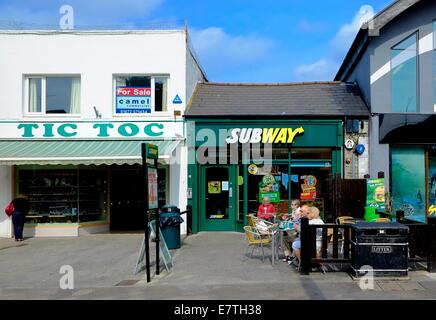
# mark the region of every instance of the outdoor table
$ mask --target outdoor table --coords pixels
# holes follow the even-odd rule
[[[273,266],[275,263],[275,258],[279,259],[279,250],[278,250],[280,245],[283,245],[283,233],[292,230],[293,224],[289,225],[288,226],[287,228],[281,227],[281,226],[280,222],[279,224],[275,224],[271,229],[272,245],[272,257],[271,261]]]

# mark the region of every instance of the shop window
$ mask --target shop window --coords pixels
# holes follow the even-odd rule
[[[296,160],[301,160],[299,159],[306,160],[331,160],[332,158],[332,149],[326,148],[327,149],[317,148],[312,148],[314,149],[306,148],[292,148],[291,151],[291,159]]]
[[[80,77],[64,76],[58,76],[36,77],[31,76],[26,79],[27,88],[27,102],[26,113],[31,114],[80,114],[80,100],[81,96],[80,81]]]
[[[434,21],[433,26],[433,49],[434,47],[433,54],[433,77],[434,103],[434,112],[436,112],[436,21]]]
[[[159,167],[158,170],[158,204],[159,208],[163,208],[161,207],[168,204],[168,197],[167,199],[168,193],[168,188],[167,181],[169,181],[168,176],[167,178],[168,171],[168,167]]]
[[[100,170],[80,169],[68,169],[64,170],[56,169],[42,169],[38,170],[24,169],[19,169],[18,176],[18,192],[28,196],[30,209],[27,217],[27,223],[70,223],[100,221],[107,221],[107,176],[106,171]]]
[[[155,78],[155,87],[154,91],[155,95],[154,104],[155,104],[154,108],[155,112],[166,112],[167,110],[167,78],[161,77],[157,78]]]
[[[413,112],[417,112],[417,82],[418,84],[417,75],[418,62],[417,43],[418,33],[416,33],[394,46],[391,50],[391,66],[392,72],[391,81],[392,86],[391,90],[392,98],[392,111],[402,113]]]
[[[127,76],[115,76],[115,114],[150,114],[156,112],[168,112],[168,77],[142,76],[137,75],[133,76],[125,75]]]
[[[251,164],[248,168],[249,175],[248,176],[248,205],[249,213],[257,213],[258,208],[264,197],[268,197],[270,202],[274,205],[278,214],[283,214],[288,212],[289,202],[289,193],[290,179],[288,165],[256,166],[258,165]]]
[[[245,183],[244,178],[244,165],[239,165],[238,168],[237,183],[238,187],[238,191],[237,195],[238,199],[238,216],[237,220],[239,221],[243,221],[244,219],[244,211],[245,213],[244,206],[244,187]]]
[[[391,174],[392,204],[394,211],[400,210],[404,211],[405,218],[421,222],[426,222],[426,175],[425,152],[424,148],[413,147],[407,148],[392,148],[391,155],[392,172]]]
[[[428,213],[429,214],[436,215],[436,149],[434,149],[429,151],[428,164],[428,197],[429,195],[428,203],[429,207],[427,211]]]

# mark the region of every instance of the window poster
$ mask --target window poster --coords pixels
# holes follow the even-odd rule
[[[382,179],[367,179],[367,197],[366,206],[368,207],[372,207],[382,211],[385,210],[385,191],[384,178],[380,178]]]
[[[128,114],[147,113],[151,113],[151,88],[141,87],[116,87],[116,114]]]
[[[208,193],[211,194],[220,194],[221,192],[221,181],[209,181],[208,184]]]
[[[302,191],[300,195],[300,199],[303,200],[312,200],[316,199],[317,195],[316,187],[317,183],[317,179],[315,176],[311,175],[304,175],[306,176],[301,176],[300,179],[304,181],[300,186]]]
[[[426,182],[425,153],[423,148],[392,148],[392,204],[394,212],[398,210],[404,211],[404,216],[408,219],[425,223],[426,219]]]
[[[436,216],[436,156],[430,156],[429,159],[428,166],[429,170],[428,181],[429,185],[428,188],[429,198],[429,202],[428,214],[434,216]]]
[[[222,191],[229,191],[229,182],[227,181],[222,181]]]
[[[148,187],[149,195],[148,193],[149,201],[149,209],[157,209],[158,207],[158,178],[157,169],[155,168],[148,168],[148,183],[149,183]]]
[[[273,203],[277,203],[280,202],[280,194],[279,183],[278,183],[273,175],[268,174],[264,176],[259,184],[259,202],[263,202],[264,197],[268,197],[269,198],[269,202]]]

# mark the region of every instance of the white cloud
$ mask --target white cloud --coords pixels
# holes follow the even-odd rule
[[[362,25],[364,23],[370,19],[374,16],[374,12],[373,8],[367,5],[363,5],[355,15],[351,22],[343,25],[332,40],[330,44],[335,51],[335,55],[341,55],[343,56],[350,47],[354,39]]]
[[[324,57],[313,63],[299,65],[294,70],[294,74],[300,81],[309,80],[332,80],[334,77],[347,51],[350,47],[362,24],[372,18],[374,14],[372,7],[366,5],[361,7],[350,22],[343,25],[331,40],[328,45],[327,55]]]
[[[297,67],[294,72],[294,76],[300,81],[314,81],[331,80],[332,76],[339,66],[338,64],[330,60],[325,59],[321,59],[311,64],[304,64]]]
[[[196,51],[199,55],[214,55],[212,56],[233,60],[233,62],[239,62],[244,61],[248,62],[256,60],[264,56],[272,48],[273,44],[272,40],[254,36],[233,36],[226,33],[222,28],[215,27],[211,27],[206,29],[200,30],[193,29],[189,32]]]
[[[268,56],[275,43],[270,39],[249,35],[231,35],[225,32],[222,28],[214,27],[209,28],[200,30],[196,29],[190,29],[190,35],[194,49],[198,55],[201,62],[207,72],[212,78],[221,72],[234,68],[243,67],[259,61]]]

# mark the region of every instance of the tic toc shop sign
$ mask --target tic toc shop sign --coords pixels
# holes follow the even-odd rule
[[[58,139],[62,140],[69,139],[118,139],[171,138],[178,136],[183,136],[183,122],[166,121],[160,122],[155,122],[137,121],[133,122],[115,121],[85,121],[81,122],[6,122],[0,123],[0,139],[33,139],[54,140]]]

